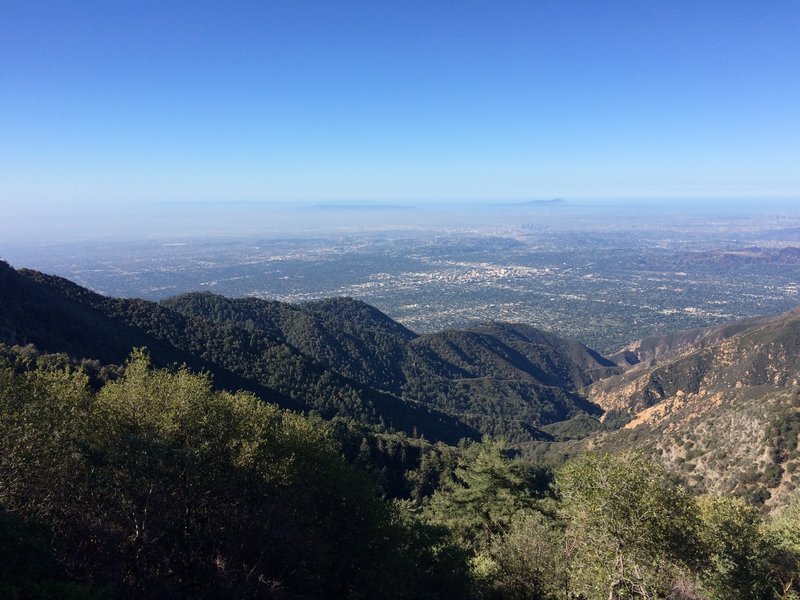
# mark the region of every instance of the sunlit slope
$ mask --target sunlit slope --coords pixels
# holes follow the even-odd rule
[[[778,316],[744,321],[685,334],[679,347],[673,346],[669,352],[650,341],[638,346],[650,353],[649,363],[636,365],[624,373],[596,383],[587,389],[587,396],[612,414],[627,413],[629,421],[622,430],[597,435],[582,443],[613,449],[642,448],[656,456],[698,490],[742,495],[754,501],[775,504],[795,493],[800,482],[800,452],[797,445],[800,428],[800,401],[797,394],[800,381],[800,310]]]

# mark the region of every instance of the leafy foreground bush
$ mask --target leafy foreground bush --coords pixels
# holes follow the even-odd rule
[[[615,455],[586,453],[571,461],[556,474],[555,498],[536,492],[523,462],[505,460],[500,446],[489,442],[466,452],[451,482],[435,493],[425,512],[432,523],[446,524],[455,543],[469,554],[474,593],[487,598],[506,598],[610,600],[636,599],[651,600],[759,600],[800,598],[800,500],[772,520],[765,520],[756,508],[737,498],[690,496],[683,487],[676,485],[662,468],[634,454]]]
[[[8,517],[0,521],[0,532],[4,553],[15,546],[29,549],[25,568],[2,572],[2,596],[38,596],[41,586],[73,581],[85,583],[69,588],[72,595],[231,597],[296,596],[392,596],[419,589],[447,586],[454,569],[440,570],[438,555],[411,547],[409,540],[419,539],[430,545],[438,544],[434,529],[410,522],[390,505],[378,500],[366,479],[346,464],[325,436],[321,423],[280,411],[250,395],[214,391],[207,376],[150,369],[146,354],[135,352],[126,366],[124,376],[93,394],[83,373],[69,370],[35,370],[16,375],[11,368],[0,368],[0,507]],[[17,525],[46,531],[14,542]],[[442,582],[439,572],[449,573]]]

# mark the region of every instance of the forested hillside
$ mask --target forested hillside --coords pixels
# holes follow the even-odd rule
[[[212,373],[219,384],[225,388],[249,390],[286,408],[317,412],[325,417],[343,416],[374,425],[396,429],[454,443],[462,437],[478,437],[478,433],[456,419],[418,403],[406,402],[391,394],[372,389],[325,367],[286,342],[230,321],[221,323],[197,317],[188,317],[152,302],[109,298],[95,294],[64,279],[24,270],[16,272],[3,263],[0,267],[3,283],[0,294],[0,340],[9,344],[33,344],[39,349],[120,364],[134,347],[148,347],[156,365],[183,364]]]
[[[228,389],[248,389],[286,408],[317,412],[326,418],[339,416],[452,444],[462,437],[479,438],[481,434],[501,435],[511,440],[540,439],[542,426],[586,413],[598,416],[602,412],[578,392],[581,387],[616,370],[614,364],[577,342],[568,341],[524,325],[492,324],[470,330],[418,336],[370,306],[346,298],[295,305],[252,299],[230,299],[209,294],[189,294],[157,303],[100,296],[61,278],[26,270],[16,271],[3,264],[4,285],[0,295],[0,341],[13,345],[34,344],[38,349],[119,364],[133,347],[148,347],[156,365],[183,364],[213,373],[218,384]]]
[[[199,318],[218,323],[234,323],[264,337],[288,344],[329,368],[373,388],[386,391],[413,403],[424,404],[453,416],[480,432],[520,440],[541,437],[540,426],[564,420],[581,413],[600,414],[599,409],[577,393],[580,388],[603,376],[617,371],[615,364],[577,342],[568,341],[524,325],[491,324],[464,331],[453,330],[431,335],[418,336],[364,303],[344,298],[292,305],[253,299],[230,299],[206,293],[184,295],[164,301],[162,305],[179,312],[188,318]]]

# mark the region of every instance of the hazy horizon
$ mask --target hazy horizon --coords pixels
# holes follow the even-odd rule
[[[559,199],[513,200],[420,202],[316,201],[303,202],[235,201],[173,201],[106,205],[94,203],[72,204],[36,211],[24,206],[7,209],[0,225],[0,258],[14,248],[48,247],[61,244],[117,241],[210,238],[334,236],[338,234],[389,231],[490,231],[494,229],[509,232],[521,224],[539,222],[542,226],[578,228],[601,216],[605,222],[618,218],[620,228],[631,228],[662,219],[689,219],[699,228],[709,219],[775,215],[800,216],[800,204],[790,200],[710,200]]]

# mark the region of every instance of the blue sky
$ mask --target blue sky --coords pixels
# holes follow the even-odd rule
[[[800,198],[800,2],[670,1],[570,2],[566,1],[338,2],[163,2],[51,2],[0,0],[0,206],[8,214],[82,205],[109,207],[170,201],[453,201],[544,198]]]

